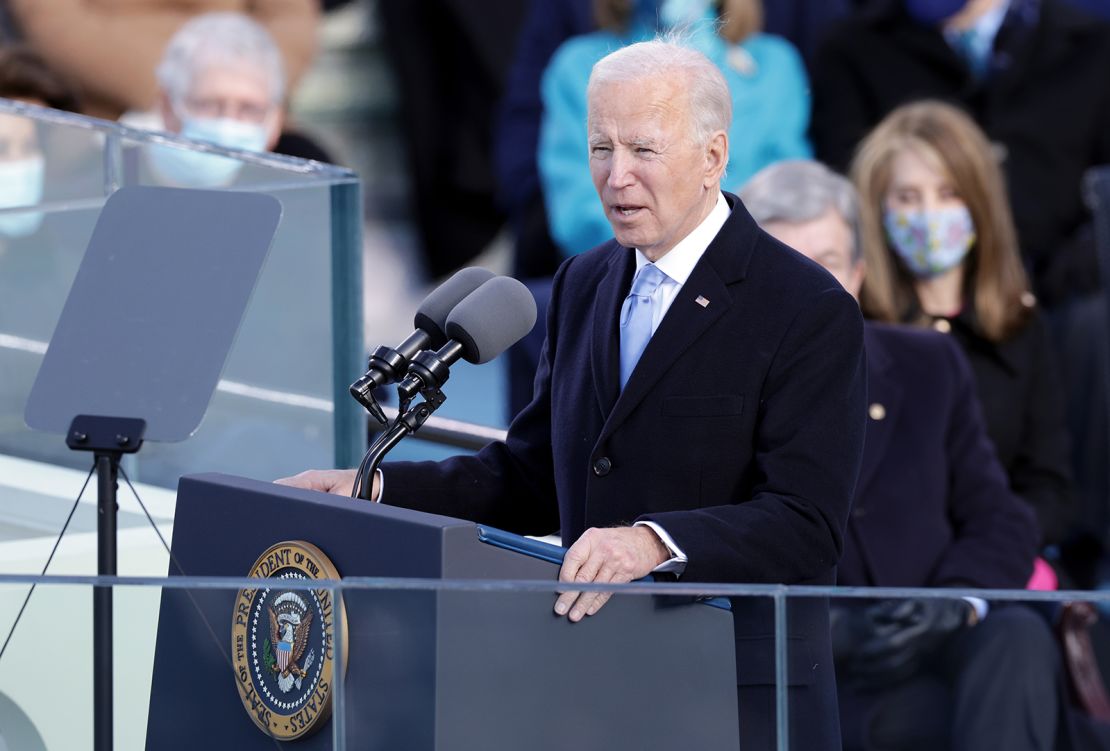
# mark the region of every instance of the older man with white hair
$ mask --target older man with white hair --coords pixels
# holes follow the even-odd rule
[[[545,345],[532,402],[511,425],[506,441],[440,463],[387,463],[372,493],[381,502],[463,517],[530,535],[560,529],[568,551],[559,578],[567,582],[627,582],[653,573],[687,582],[833,584],[861,453],[865,393],[861,319],[857,305],[833,278],[761,231],[736,197],[719,189],[728,154],[730,96],[719,70],[698,51],[654,40],[620,49],[595,64],[588,89],[588,165],[615,238],[564,263],[554,279]],[[818,751],[840,748],[827,602],[801,598],[788,606],[790,747]],[[746,751],[776,747],[773,606],[768,598],[734,598],[732,604],[735,623],[740,745]],[[600,614],[606,595],[570,591],[556,598],[554,610],[574,622]],[[321,490],[350,493],[351,471],[306,472],[285,482]]]
[[[1030,578],[1040,533],[1031,508],[1015,495],[988,436],[970,368],[959,346],[943,333],[868,322],[864,331],[868,368],[868,416],[864,455],[836,583],[848,586],[1022,588]],[[1003,604],[989,613],[983,601],[956,598],[834,602],[834,634],[845,750],[1001,747],[1012,751],[1056,748],[1068,722],[1056,687],[1063,684],[1054,639],[1046,621],[1026,607]],[[817,162],[794,160],[764,168],[740,192],[751,214],[767,232],[823,266],[857,297],[865,271],[858,235],[859,201],[850,182]]]
[[[282,134],[286,78],[281,53],[268,30],[245,14],[218,11],[198,16],[185,23],[171,39],[156,72],[159,87],[158,112],[163,129],[187,138],[228,148],[259,152],[273,150]],[[167,148],[153,148],[148,151],[150,166],[155,175],[170,184],[198,187],[217,186],[231,182],[241,166],[237,161],[200,152]]]

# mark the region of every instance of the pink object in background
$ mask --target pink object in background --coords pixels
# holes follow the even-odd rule
[[[1026,586],[1026,590],[1047,591],[1054,591],[1058,589],[1058,579],[1053,569],[1042,558],[1037,557],[1034,562],[1034,570]]]

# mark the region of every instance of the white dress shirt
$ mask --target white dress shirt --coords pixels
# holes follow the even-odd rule
[[[651,296],[653,305],[652,330],[653,335],[671,304],[708,247],[730,216],[730,209],[724,195],[719,193],[717,202],[707,217],[684,238],[654,264],[668,277],[656,289]],[[670,552],[671,558],[656,567],[652,572],[668,572],[679,575],[684,571],[688,558],[671,537],[660,525],[653,521],[636,522],[634,526],[647,526],[653,530]],[[651,261],[637,248],[635,252],[636,272]]]

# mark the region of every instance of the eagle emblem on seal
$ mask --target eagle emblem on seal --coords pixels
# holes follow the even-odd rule
[[[289,741],[304,737],[325,725],[331,713],[336,651],[335,636],[337,618],[343,623],[342,655],[346,656],[346,617],[342,599],[337,598],[331,584],[342,578],[322,550],[305,541],[290,540],[272,544],[255,562],[248,576],[261,580],[259,586],[238,590],[232,614],[231,652],[239,698],[250,719],[269,739]]]
[[[273,650],[274,662],[269,664],[271,671],[277,674],[277,681],[280,689],[287,693],[294,684],[299,688],[302,679],[312,664],[314,652],[310,652],[303,668],[301,664],[308,641],[313,614],[299,593],[290,591],[279,595],[268,609],[270,628],[270,641]]]

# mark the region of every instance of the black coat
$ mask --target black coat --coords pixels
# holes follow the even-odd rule
[[[986,432],[972,374],[959,347],[952,339],[931,331],[869,323],[865,326],[869,413],[862,466],[837,583],[850,586],[871,586],[1020,588],[1028,581],[1040,536],[1032,511],[1013,494]]]
[[[898,3],[859,13],[831,30],[821,49],[813,72],[814,106],[812,134],[818,159],[845,170],[858,143],[882,118],[899,105],[922,98],[943,99],[966,109],[999,147],[1023,251],[1029,262],[1038,294],[1049,305],[1071,294],[1088,291],[1098,278],[1088,214],[1081,199],[1081,178],[1087,167],[1110,162],[1110,27],[1054,0],[1016,0],[996,39],[996,66],[985,84],[976,84],[963,60],[950,48],[939,31],[913,23]],[[1018,6],[1040,13],[1028,26],[1015,17]]]
[[[611,241],[564,262],[554,282],[533,402],[511,423],[505,443],[492,443],[477,454],[436,463],[388,464],[383,469],[388,503],[472,519],[522,533],[547,533],[558,526],[568,546],[589,527],[624,525],[641,519],[656,521],[689,557],[682,581],[833,584],[862,450],[865,380],[861,317],[856,303],[827,272],[761,231],[735,196],[728,196],[732,214],[703,255],[656,330],[623,391],[619,386],[619,309],[629,290],[635,264],[633,251]],[[816,751],[840,749],[827,600],[799,598],[788,605],[791,746]],[[742,748],[767,749],[774,747],[773,607],[769,597],[733,599]]]
[[[1036,309],[1025,327],[1006,341],[995,344],[982,335],[969,309],[952,319],[937,319],[936,327],[950,332],[963,349],[973,372],[989,435],[1015,492],[1034,508],[1041,528],[1043,544],[1055,544],[1060,542],[1070,526],[1073,510],[1070,488],[1070,444],[1064,418],[1064,397],[1052,346],[1042,319]]]

